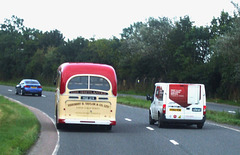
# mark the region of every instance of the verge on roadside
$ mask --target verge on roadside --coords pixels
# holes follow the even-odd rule
[[[21,105],[26,107],[33,112],[39,121],[41,126],[39,137],[37,141],[30,149],[27,154],[29,155],[42,154],[50,154],[54,155],[57,154],[57,151],[59,147],[59,134],[54,124],[52,119],[46,114],[41,111],[40,110],[30,106],[28,106],[18,101],[11,98],[4,96],[9,100],[15,102]]]

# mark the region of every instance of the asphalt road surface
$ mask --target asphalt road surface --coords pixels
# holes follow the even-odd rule
[[[217,124],[207,121],[202,129],[197,129],[195,124],[191,126],[181,125],[170,125],[165,128],[158,128],[157,124],[153,125],[149,125],[148,120],[148,110],[146,109],[132,107],[118,104],[117,109],[117,125],[113,127],[111,131],[104,130],[103,128],[95,127],[71,126],[63,130],[59,130],[59,146],[57,152],[58,155],[93,155],[97,154],[106,155],[134,155],[163,154],[179,154],[177,155],[194,154],[224,155],[228,154],[235,155],[240,155],[240,129],[237,127],[233,127]],[[42,97],[32,96],[22,96],[14,94],[14,87],[2,86],[0,84],[0,94],[12,98],[25,104],[36,108],[44,112],[54,120],[54,92],[43,92]]]

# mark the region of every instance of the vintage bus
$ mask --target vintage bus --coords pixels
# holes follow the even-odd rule
[[[56,84],[57,86],[55,96],[55,108],[56,126],[58,129],[63,127],[67,124],[99,125],[104,126],[111,131],[112,126],[117,124],[116,123],[117,85],[117,79],[115,71],[113,67],[108,65],[103,64],[89,63],[64,63],[58,67]]]

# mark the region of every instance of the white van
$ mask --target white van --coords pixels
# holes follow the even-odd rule
[[[151,100],[151,105],[149,111],[149,122],[152,126],[157,120],[158,124],[158,127],[163,127],[167,123],[197,124],[197,128],[201,129],[203,126],[206,119],[206,101],[205,86],[202,84],[194,84],[172,83],[156,83],[153,97],[147,96],[147,100]]]

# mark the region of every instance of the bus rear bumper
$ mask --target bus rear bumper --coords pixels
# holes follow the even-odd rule
[[[62,120],[61,123],[70,124],[78,124],[93,125],[116,125],[116,121],[114,120],[85,120],[69,119],[64,119],[66,120]]]

